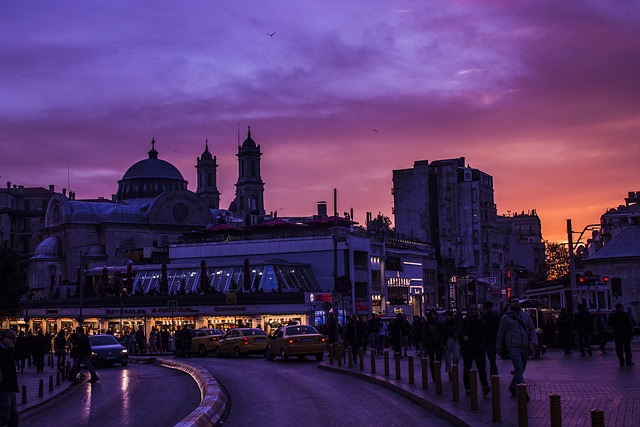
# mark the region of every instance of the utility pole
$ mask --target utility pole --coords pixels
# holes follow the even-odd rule
[[[571,219],[567,219],[568,248],[569,250],[569,274],[571,287],[572,301],[572,307],[571,311],[575,312],[577,310],[578,300],[578,295],[576,275],[575,256],[574,252],[573,239],[573,235],[572,224]]]

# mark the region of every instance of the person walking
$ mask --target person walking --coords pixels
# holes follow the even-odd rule
[[[17,407],[16,393],[19,391],[17,378],[16,363],[14,357],[14,349],[17,337],[15,331],[7,329],[0,332],[0,426],[17,427],[19,418]]]
[[[575,329],[577,342],[581,357],[585,357],[586,354],[592,357],[591,342],[591,336],[594,330],[593,319],[591,315],[587,310],[586,306],[582,304],[578,304],[578,311],[575,315],[574,320],[574,327]]]
[[[448,375],[449,381],[452,381],[451,366],[459,364],[460,354],[460,350],[457,335],[458,326],[459,322],[458,318],[450,309],[444,312],[444,321],[442,325],[443,344],[442,349],[442,357],[445,371]]]
[[[432,378],[435,382],[436,375],[435,366],[435,360],[440,361],[442,356],[443,329],[442,325],[438,323],[438,315],[436,310],[430,310],[427,315],[427,317],[422,326],[422,337],[421,335],[422,346],[424,350],[424,357],[428,357]]]
[[[413,319],[412,336],[413,341],[415,344],[415,355],[421,358],[424,354],[424,346],[422,338],[423,333],[423,329],[425,321],[422,316],[415,315]]]
[[[72,368],[68,375],[67,379],[70,381],[75,381],[79,370],[80,363],[78,359],[79,345],[79,338],[80,338],[78,330],[80,330],[83,328],[77,327],[74,332],[70,334],[68,341],[68,345],[70,350],[69,354],[72,360]],[[79,367],[77,371],[75,370],[76,366]]]
[[[95,382],[99,380],[95,369],[92,364],[90,357],[92,352],[91,345],[88,335],[85,334],[83,327],[77,327],[76,330],[78,337],[77,356],[73,363],[72,376],[74,380],[79,372],[82,363],[89,371],[91,376],[89,380],[91,382]]]
[[[572,346],[573,340],[571,335],[572,325],[571,317],[569,315],[567,309],[563,307],[559,316],[557,320],[557,326],[559,334],[558,339],[558,343],[564,350],[564,355],[566,356],[572,354]]]
[[[370,344],[371,350],[377,354],[379,354],[378,349],[378,340],[381,321],[377,315],[373,314],[372,315],[368,322],[368,328]]]
[[[606,349],[606,345],[608,341],[608,324],[607,320],[605,316],[601,311],[601,309],[597,309],[596,313],[595,324],[595,333],[597,334],[598,340],[599,348],[602,354],[607,354]]]
[[[65,366],[67,347],[67,342],[65,332],[62,328],[56,336],[54,340],[54,353],[56,357],[57,361],[57,370],[60,372],[64,372]]]
[[[514,398],[517,394],[517,385],[525,382],[524,377],[524,373],[529,355],[535,351],[535,347],[538,342],[534,324],[530,316],[521,310],[519,301],[517,297],[511,297],[509,300],[509,311],[502,316],[499,327],[497,337],[497,343],[504,342],[513,365],[513,378],[508,389]],[[528,394],[526,399],[529,400]]]
[[[28,339],[24,331],[20,331],[17,337],[15,344],[14,350],[17,369],[21,372],[24,372],[26,362],[29,356],[29,344]]]
[[[631,341],[633,334],[633,325],[629,315],[624,310],[622,303],[617,303],[615,307],[616,309],[609,317],[609,325],[613,331],[613,335],[616,351],[620,366],[631,366],[635,364],[632,360]]]
[[[383,354],[385,349],[387,345],[388,337],[388,328],[387,323],[382,320],[378,314],[378,319],[380,319],[380,328],[378,334],[378,354]]]
[[[396,317],[390,322],[389,331],[390,338],[391,342],[391,346],[394,353],[401,353],[401,331],[402,325],[404,321],[404,317],[402,313],[397,313]]]
[[[479,315],[476,304],[470,303],[467,307],[467,313],[458,326],[458,336],[463,362],[463,381],[467,395],[471,395],[469,372],[474,362],[477,370],[479,379],[482,386],[482,393],[484,397],[491,391],[488,383],[486,369],[486,349],[488,337],[488,329],[486,325]]]
[[[137,331],[135,335],[136,346],[137,348],[137,354],[143,354],[145,353],[146,341],[145,333],[143,328],[144,324],[140,324]]]
[[[498,372],[496,360],[496,343],[497,335],[500,319],[494,311],[493,309],[494,305],[492,301],[488,300],[484,304],[484,311],[482,318],[487,327],[487,339],[486,352],[490,367],[489,372],[489,376],[498,375]]]

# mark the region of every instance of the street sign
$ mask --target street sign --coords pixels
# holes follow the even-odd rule
[[[170,311],[177,311],[178,307],[178,301],[176,300],[171,300],[167,301],[167,309]]]

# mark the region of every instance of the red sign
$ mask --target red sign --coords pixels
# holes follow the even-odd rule
[[[315,293],[317,294],[314,294],[316,302],[332,302],[332,294],[330,293]]]

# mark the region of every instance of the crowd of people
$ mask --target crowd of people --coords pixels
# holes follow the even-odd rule
[[[618,304],[615,311],[606,316],[600,309],[594,315],[581,304],[575,313],[570,313],[564,308],[558,316],[548,316],[545,322],[540,319],[541,336],[534,320],[527,311],[522,309],[518,297],[512,297],[504,308],[498,310],[490,300],[481,305],[469,304],[464,311],[447,310],[443,311],[429,310],[424,317],[414,315],[412,320],[400,313],[390,320],[375,314],[368,319],[362,315],[353,315],[347,319],[343,331],[331,312],[327,324],[319,328],[328,338],[328,343],[334,343],[343,336],[346,348],[351,347],[354,363],[360,349],[373,351],[381,355],[387,346],[401,357],[407,357],[411,351],[417,356],[427,358],[432,378],[436,376],[435,361],[440,361],[442,367],[451,381],[451,365],[460,365],[466,393],[470,394],[469,371],[475,366],[483,395],[487,395],[490,391],[488,376],[498,375],[497,357],[511,358],[513,379],[508,389],[514,397],[517,393],[517,384],[523,383],[527,362],[542,346],[542,342],[564,349],[566,355],[572,354],[575,348],[584,357],[592,356],[592,345],[597,345],[601,352],[606,353],[606,344],[613,338],[620,366],[633,366],[631,344],[635,322],[630,312],[625,312],[622,304]]]

